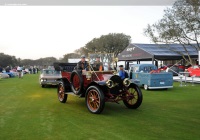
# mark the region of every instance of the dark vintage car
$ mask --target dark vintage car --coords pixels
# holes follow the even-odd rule
[[[94,71],[92,64],[94,60],[96,54],[90,54],[89,61],[89,70],[83,73],[76,69],[76,63],[54,63],[55,70],[61,70],[62,76],[62,82],[59,83],[57,91],[58,99],[61,103],[67,102],[68,94],[73,94],[79,97],[84,97],[88,110],[92,113],[96,114],[100,114],[103,110],[106,102],[110,102],[119,103],[119,101],[123,101],[124,105],[128,108],[135,109],[141,105],[142,101],[142,93],[139,87],[135,83],[131,83],[130,79],[122,79],[118,76],[116,71],[114,70]],[[109,63],[109,67],[113,60],[113,54],[104,54],[100,56],[104,66]]]

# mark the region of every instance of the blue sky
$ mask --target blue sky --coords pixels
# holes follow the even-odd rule
[[[152,24],[161,19],[164,13],[163,11],[167,6],[23,6],[10,6],[6,7],[0,6],[0,52],[7,54],[16,56],[17,58],[26,59],[37,59],[47,57],[51,57],[62,58],[64,54],[70,53],[77,49],[84,46],[88,42],[93,39],[109,33],[123,33],[131,36],[132,40],[132,43],[151,43],[149,38],[145,37],[143,33],[144,29],[148,24]]]

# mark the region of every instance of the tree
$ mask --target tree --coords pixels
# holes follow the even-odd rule
[[[13,67],[19,64],[18,63],[18,62],[15,56],[11,56],[3,53],[0,53],[0,65],[3,67],[9,66],[13,66]]]
[[[99,38],[95,38],[90,41],[83,47],[82,47],[74,52],[76,52],[80,54],[85,54],[87,57],[88,53],[114,53],[114,55],[115,57],[129,45],[131,41],[131,37],[122,33],[110,33],[107,35],[103,35]]]
[[[81,48],[74,51],[75,53],[81,55],[82,54],[87,55],[88,54],[88,50],[84,47],[81,47]]]
[[[64,62],[68,62],[68,59],[73,58],[73,59],[76,58],[80,58],[80,55],[76,53],[69,53],[64,55],[62,60],[60,61]]]
[[[192,60],[191,59],[188,51],[186,45],[190,45],[188,46],[195,48],[198,52],[200,49],[199,39],[200,37],[200,1],[198,0],[177,0],[172,7],[173,8],[168,8],[164,11],[164,15],[163,18],[156,23],[152,25],[148,25],[144,32],[146,36],[150,38],[153,42],[159,44],[159,43],[163,43],[168,44],[177,43],[181,44],[186,52],[188,57],[186,57],[183,53],[172,50],[182,55],[185,60],[192,64]]]
[[[3,53],[0,53],[0,66],[4,67],[9,66],[10,66],[14,67],[19,65],[27,67],[32,66],[52,66],[54,62],[55,62],[59,61],[54,57],[50,57],[42,58],[36,60],[26,59],[17,58],[17,60],[15,56],[11,56]]]
[[[47,66],[52,66],[54,62],[57,62],[57,59],[54,57],[44,57],[46,58],[42,58],[35,60],[34,61],[34,65]]]
[[[36,65],[35,61],[30,59],[25,59],[21,60],[21,65],[24,66],[32,66]]]

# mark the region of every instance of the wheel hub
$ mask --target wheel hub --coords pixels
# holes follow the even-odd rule
[[[96,100],[96,98],[94,97],[90,97],[91,102],[95,102]]]

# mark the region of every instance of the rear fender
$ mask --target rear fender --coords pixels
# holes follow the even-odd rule
[[[61,78],[61,81],[60,79],[59,84],[63,83],[65,87],[66,92],[67,91],[71,91],[70,83],[68,79],[66,78]]]

